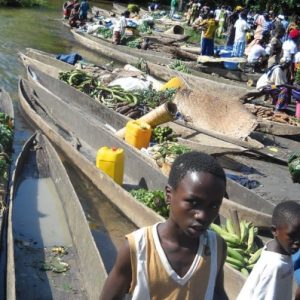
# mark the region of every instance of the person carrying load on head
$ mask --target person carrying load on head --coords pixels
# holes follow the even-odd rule
[[[212,300],[217,299],[224,300],[228,299],[223,286],[223,268],[227,252],[226,244],[222,238],[209,229],[210,224],[216,219],[225,194],[226,184],[226,177],[224,171],[217,161],[212,156],[199,152],[190,152],[178,156],[172,165],[167,185],[165,189],[166,195],[166,202],[169,207],[169,216],[167,220],[148,227],[144,227],[127,235],[127,240],[119,251],[116,262],[105,283],[100,300],[122,299],[126,294],[131,300],[152,299],[177,300],[200,299]]]
[[[126,10],[117,21],[114,26],[113,31],[113,43],[118,45],[121,44],[121,40],[125,33],[125,30],[127,26],[127,20],[130,16],[130,12],[127,10]]]

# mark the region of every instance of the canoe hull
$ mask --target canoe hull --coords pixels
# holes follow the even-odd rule
[[[7,299],[16,299],[16,283],[14,253],[14,246],[15,240],[13,226],[13,212],[14,200],[18,187],[18,182],[26,162],[28,165],[28,158],[29,154],[32,150],[35,144],[42,148],[35,147],[36,151],[42,151],[43,154],[40,154],[40,159],[48,162],[49,174],[53,181],[56,185],[56,189],[60,197],[69,228],[73,243],[76,250],[77,257],[77,261],[82,281],[81,283],[84,288],[89,299],[99,299],[101,289],[107,276],[105,268],[91,233],[81,205],[74,189],[58,155],[47,139],[39,133],[35,133],[24,146],[16,162],[16,165],[12,180],[13,183],[11,187],[10,196],[8,226],[8,250],[7,273]]]

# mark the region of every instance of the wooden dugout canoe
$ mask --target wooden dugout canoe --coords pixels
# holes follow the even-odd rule
[[[0,240],[2,241],[4,235],[3,233],[5,229],[5,225],[7,216],[7,209],[6,204],[7,206],[7,192],[8,188],[9,180],[8,181],[0,183]],[[14,109],[12,100],[10,96],[4,89],[0,88],[0,112],[3,112],[14,120]],[[3,255],[3,245],[1,245],[0,250],[0,254]],[[10,166],[7,171],[8,171],[8,177],[10,177]],[[3,294],[1,293],[0,293],[1,296]]]
[[[73,132],[68,131],[65,126],[58,122],[46,113],[45,106],[39,103],[40,95],[43,99],[45,95],[37,86],[33,91],[28,82],[21,79],[19,82],[19,90],[20,104],[24,113],[33,125],[39,127],[64,153],[84,174],[90,178],[97,188],[101,190],[118,209],[135,224],[139,227],[147,226],[156,222],[162,221],[164,219],[151,210],[135,200],[131,196],[125,189],[118,185],[110,178],[95,167],[94,159],[93,155],[96,155],[96,149],[91,149],[80,136],[75,136],[78,132],[76,127]],[[158,170],[152,167],[141,158],[132,155],[131,149],[125,149],[126,156],[125,161],[129,168],[125,168],[126,178],[139,178],[139,182],[132,182],[136,187],[140,182],[140,186],[147,186],[151,189],[162,189],[166,182],[166,177]],[[235,299],[244,282],[244,277],[237,271],[226,265],[225,268],[225,287],[230,299]],[[78,113],[75,117],[79,128],[83,125],[78,118]],[[81,146],[77,151],[74,141],[80,142]],[[105,144],[108,144],[104,133],[101,138]],[[113,145],[120,146],[114,142],[110,141],[109,145]],[[223,204],[225,205],[229,202],[225,198]],[[68,114],[72,114],[76,111],[68,111]],[[55,106],[52,100],[50,107]],[[139,175],[142,169],[143,176]],[[95,131],[89,130],[91,133]],[[128,188],[128,184],[124,186]],[[97,140],[94,135],[94,139]]]
[[[63,165],[58,155],[46,137],[39,133],[35,133],[25,144],[16,162],[10,193],[7,242],[8,246],[7,271],[7,299],[28,299],[32,298],[49,299],[69,299],[73,297],[77,299],[99,299],[101,290],[107,275],[105,268],[91,233],[81,205]],[[49,263],[54,258],[53,247],[64,246],[68,252],[60,259],[69,264],[70,268],[63,274],[58,275],[50,271],[41,270],[43,263]]]

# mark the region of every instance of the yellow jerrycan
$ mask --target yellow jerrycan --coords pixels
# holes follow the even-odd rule
[[[124,151],[122,148],[108,147],[102,147],[98,150],[96,158],[96,167],[100,169],[108,175],[117,183],[120,185],[123,183],[124,169]]]
[[[129,121],[126,125],[125,132],[125,141],[129,144],[139,149],[148,147],[150,142],[152,130],[150,125],[149,124],[142,121],[136,120],[131,120],[133,121]]]

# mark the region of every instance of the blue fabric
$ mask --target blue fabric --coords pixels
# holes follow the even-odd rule
[[[214,40],[212,39],[208,39],[203,37],[202,42],[202,46],[201,53],[202,55],[213,56],[214,54]]]
[[[251,180],[246,177],[233,174],[227,174],[226,172],[226,177],[232,180],[249,189],[253,189],[260,185],[260,183],[259,182],[255,180]]]
[[[56,56],[56,60],[57,59],[72,65],[75,65],[77,62],[78,61],[83,59],[82,56],[76,53],[71,53],[73,54],[60,54]]]
[[[241,41],[239,42],[235,42],[233,46],[232,57],[243,57],[245,49],[246,43],[245,41]]]
[[[296,281],[299,287],[300,285],[300,249],[298,252],[293,255],[292,254],[292,258],[294,265],[294,271],[295,269],[294,276]]]

